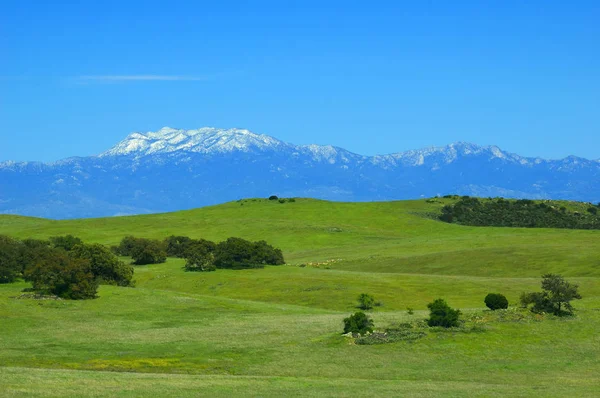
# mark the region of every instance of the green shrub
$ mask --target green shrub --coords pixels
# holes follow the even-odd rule
[[[120,286],[131,286],[134,272],[133,267],[121,261],[107,248],[100,244],[81,244],[75,246],[70,253],[72,258],[86,260],[90,263],[91,271],[100,283],[112,284]]]
[[[196,242],[190,246],[188,248],[185,252],[184,256],[186,260],[185,269],[188,271],[212,271],[216,270],[214,253],[215,245],[213,242],[202,240]]]
[[[25,279],[31,282],[35,291],[44,294],[52,294],[67,299],[87,299],[96,297],[98,282],[91,269],[89,261],[81,259],[77,259],[70,256],[65,252],[60,250],[52,249],[37,257],[36,264],[26,270],[25,275]]]
[[[503,309],[509,308],[508,307],[508,301],[504,295],[496,293],[490,293],[485,297],[484,301],[487,307],[492,310]]]
[[[274,195],[271,195],[268,199],[268,200],[273,201],[277,201],[279,199],[278,196]]]
[[[427,322],[430,327],[437,326],[446,327],[444,328],[454,327],[458,326],[459,322],[460,311],[456,309],[452,309],[446,302],[446,301],[440,298],[429,304],[427,306],[430,310],[430,316]]]
[[[562,276],[555,274],[546,274],[542,276],[542,292],[523,293],[520,298],[522,307],[528,307],[532,304],[531,311],[535,313],[550,313],[559,316],[572,315],[574,309],[571,304],[571,300],[582,299],[578,291],[578,285],[567,282]]]
[[[81,239],[72,235],[67,235],[63,236],[58,236],[50,237],[49,240],[52,247],[62,249],[66,251],[71,251],[75,246],[83,243]]]
[[[21,255],[21,249],[22,243],[7,236],[0,235],[0,284],[5,283],[11,283],[22,274]]]
[[[133,259],[133,263],[137,265],[141,265],[163,263],[166,261],[167,255],[163,242],[157,240],[142,238],[138,238],[131,236],[125,236],[122,240],[117,250],[119,255],[125,256],[129,256]]]
[[[184,258],[185,252],[194,241],[194,240],[186,236],[171,236],[164,239],[164,245],[167,256],[171,257]]]
[[[273,247],[264,241],[252,242],[239,238],[232,237],[224,241],[217,244],[214,252],[215,260],[215,266],[218,268],[241,269],[246,268],[254,268],[261,267],[267,264],[272,265],[280,265],[285,263],[281,250]]]
[[[368,294],[364,293],[363,293],[358,296],[358,308],[362,309],[363,310],[368,310],[372,309],[375,303],[375,301],[374,297]]]
[[[160,241],[147,239],[140,239],[137,245],[134,246],[132,250],[131,255],[134,264],[138,265],[142,265],[164,263],[167,257],[166,253]]]
[[[351,315],[343,320],[344,326],[344,333],[353,333],[363,334],[367,332],[372,332],[374,325],[372,320],[363,312],[359,311]]]

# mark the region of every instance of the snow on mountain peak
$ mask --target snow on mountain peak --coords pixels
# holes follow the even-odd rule
[[[111,149],[101,154],[100,156],[134,155],[138,156],[171,153],[180,151],[202,153],[206,153],[240,151],[245,152],[278,148],[288,145],[270,136],[256,134],[244,129],[222,129],[207,127],[191,130],[177,129],[165,127],[158,131],[145,133],[135,132],[130,135]]]

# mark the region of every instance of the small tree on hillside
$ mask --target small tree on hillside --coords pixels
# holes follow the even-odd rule
[[[460,311],[456,309],[452,309],[446,302],[446,301],[440,298],[431,303],[429,303],[427,307],[430,309],[430,316],[427,322],[430,327],[435,326],[439,326],[447,328],[452,327],[458,326],[459,321]]]
[[[131,286],[134,271],[133,267],[121,261],[107,248],[100,244],[81,244],[75,246],[69,254],[74,258],[88,260],[90,264],[92,272],[96,278],[98,278],[100,283],[113,284],[120,286]]]
[[[521,297],[521,303],[525,308],[532,304],[532,312],[540,313],[544,312],[553,314],[559,316],[568,315],[572,315],[574,309],[570,303],[572,300],[581,299],[581,296],[578,291],[578,285],[567,282],[562,276],[555,274],[545,274],[541,284],[543,292],[524,293]]]
[[[22,268],[20,258],[21,257],[20,252],[21,243],[7,236],[0,235],[0,283],[9,283],[14,282],[15,279],[21,275]]]
[[[362,309],[363,310],[368,310],[372,309],[375,303],[375,301],[374,297],[368,294],[364,293],[363,293],[358,296],[358,308]]]
[[[66,251],[71,251],[75,246],[83,243],[81,239],[70,234],[63,236],[58,236],[50,237],[49,240],[51,244],[54,248],[58,248],[63,249]]]
[[[356,333],[363,334],[367,332],[372,332],[374,325],[372,320],[363,312],[359,312],[351,315],[343,320],[344,324],[344,333]]]
[[[131,256],[134,261],[134,264],[139,265],[165,263],[167,257],[166,252],[161,242],[157,240],[154,240],[138,238],[136,245],[135,244],[131,251]]]
[[[210,245],[198,244],[194,244],[187,249],[185,253],[185,257],[186,261],[185,268],[188,271],[203,271],[203,272],[216,270],[215,264],[214,249],[211,250]]]
[[[25,273],[25,279],[31,282],[34,290],[44,294],[51,294],[68,299],[85,299],[94,298],[96,295],[98,284],[97,280],[92,271],[89,261],[80,259],[76,259],[70,256],[66,252],[54,249],[37,258],[35,265],[27,269]]]
[[[504,295],[496,293],[490,293],[485,297],[484,301],[487,307],[492,310],[503,309],[509,308],[508,307],[508,301]]]

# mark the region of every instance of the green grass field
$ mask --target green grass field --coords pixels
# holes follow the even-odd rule
[[[288,265],[240,271],[220,270],[209,273],[184,273],[182,260],[170,259],[164,264],[136,267],[136,288],[101,286],[98,299],[81,301],[19,299],[26,282],[0,286],[0,396],[239,396],[568,396],[600,396],[600,268],[600,231],[468,227],[438,222],[427,215],[438,212],[445,200],[427,204],[426,200],[372,203],[338,203],[305,199],[283,204],[256,199],[173,213],[127,217],[60,221],[0,215],[0,233],[22,238],[74,234],[89,242],[116,244],[125,234],[160,239],[172,234],[216,240],[234,236],[255,240],[263,239],[283,249]],[[479,329],[429,333],[420,340],[378,345],[355,345],[342,334],[342,319],[355,310],[358,293],[370,293],[384,304],[371,312],[377,329],[426,318],[426,304],[439,296],[464,312],[469,325],[479,324]],[[529,316],[524,320],[501,319],[484,309],[483,298],[488,292],[503,292],[515,306],[520,292],[538,290],[541,273],[556,272],[579,284],[583,300],[575,302],[576,317]],[[406,307],[415,308],[415,315],[407,314]]]

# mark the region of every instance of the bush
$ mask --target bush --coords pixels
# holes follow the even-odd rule
[[[123,256],[131,256],[133,251],[133,249],[137,244],[139,239],[134,237],[135,236],[126,236],[121,240],[120,244],[116,248],[116,254]]]
[[[186,250],[184,255],[186,260],[185,269],[188,271],[212,271],[216,270],[214,253],[215,245],[213,242],[202,240],[194,243]]]
[[[567,282],[562,276],[555,274],[546,274],[542,276],[542,292],[523,293],[520,298],[521,303],[523,307],[527,307],[533,303],[531,311],[535,313],[550,313],[559,316],[568,315],[572,315],[574,309],[570,303],[572,300],[581,299],[581,296],[578,291],[578,285]]]
[[[167,255],[160,241],[147,239],[139,238],[137,244],[132,248],[131,255],[134,264],[138,265],[142,265],[163,263],[166,261]]]
[[[278,196],[274,195],[272,195],[267,199],[273,201],[277,201],[279,199]]]
[[[363,293],[358,296],[358,304],[359,302],[358,308],[359,308],[363,310],[368,310],[372,309],[375,303],[375,301],[374,297],[368,294],[364,293]]]
[[[25,273],[25,279],[31,282],[35,291],[44,294],[52,294],[67,299],[86,299],[96,297],[98,282],[91,269],[90,263],[86,260],[73,258],[63,251],[52,249],[37,258],[35,265],[27,269]]]
[[[62,249],[66,251],[71,251],[75,246],[83,243],[81,239],[72,235],[67,235],[63,236],[58,236],[50,237],[49,240],[52,247]]]
[[[363,312],[359,311],[348,317],[343,320],[344,326],[344,333],[356,333],[363,334],[367,332],[372,332],[374,325],[372,320]]]
[[[217,244],[214,253],[215,258],[214,263],[217,268],[241,269],[246,268],[255,268],[260,267],[266,264],[275,265],[285,264],[281,250],[269,245],[264,241],[252,242],[239,238],[232,237],[224,241]]]
[[[184,258],[185,251],[193,244],[194,240],[188,237],[184,236],[170,236],[164,240],[164,244],[167,256],[172,257]]]
[[[452,309],[446,302],[446,301],[440,298],[429,304],[427,306],[430,310],[430,316],[427,322],[430,327],[435,326],[439,326],[447,328],[452,327],[458,326],[459,320],[460,311],[456,309]]]
[[[167,254],[164,247],[163,243],[157,240],[142,238],[138,238],[131,236],[125,236],[122,240],[117,250],[119,255],[132,257],[134,264],[139,265],[162,263],[166,261]]]
[[[508,301],[504,295],[496,293],[490,293],[485,297],[484,301],[487,307],[492,310],[503,309],[509,308],[508,307]]]
[[[12,283],[17,277],[21,276],[22,271],[21,256],[21,243],[7,236],[0,235],[0,284],[5,283]]]
[[[87,260],[90,264],[92,273],[99,281],[99,283],[114,284],[120,286],[131,286],[134,271],[133,267],[119,260],[111,251],[101,244],[81,244],[75,246],[70,253],[73,258],[78,259]]]

